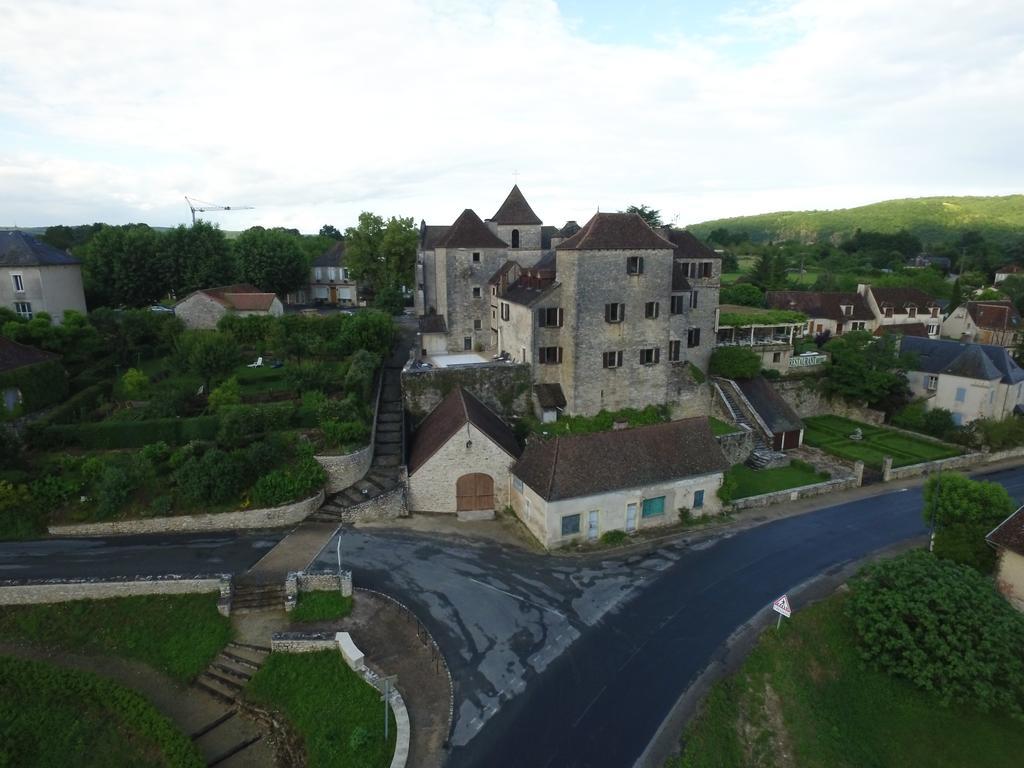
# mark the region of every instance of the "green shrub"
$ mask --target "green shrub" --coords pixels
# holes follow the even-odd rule
[[[719,347],[714,350],[711,356],[709,370],[711,374],[731,379],[744,379],[756,377],[761,369],[761,358],[751,350],[743,347]]]
[[[257,507],[273,507],[310,497],[326,483],[326,472],[315,459],[311,448],[306,446],[299,450],[296,460],[288,467],[272,471],[259,478],[252,489],[251,497],[253,505]]]
[[[0,389],[15,388],[21,392],[22,400],[16,413],[31,413],[60,402],[66,398],[68,391],[68,378],[62,365],[56,359],[0,373]]]
[[[373,387],[376,370],[380,364],[380,356],[362,349],[353,354],[344,381],[345,392],[354,393],[364,402],[369,403],[373,395]]]
[[[625,531],[619,530],[611,530],[603,533],[600,537],[600,541],[603,545],[610,546],[615,546],[623,543],[628,540],[629,536]]]
[[[275,404],[231,406],[224,408],[220,414],[220,425],[217,435],[217,442],[228,447],[243,445],[256,437],[275,431],[279,431],[290,427],[295,416],[296,410],[294,403],[287,402]]]
[[[319,362],[305,362],[286,367],[285,380],[290,388],[300,393],[311,391],[326,391],[330,385],[333,374],[332,366]]]
[[[320,404],[317,410],[317,416],[320,423],[327,421],[369,421],[371,411],[367,404],[354,393],[349,393],[344,399],[324,399]]]
[[[739,480],[733,475],[728,472],[724,474],[722,484],[717,491],[717,496],[723,504],[729,504],[734,500],[739,489]]]
[[[1008,449],[1024,445],[1024,418],[1013,416],[1003,420],[982,419],[972,422],[973,431],[977,436],[978,441],[983,445],[995,451]]]
[[[968,566],[984,574],[993,573],[996,561],[996,552],[986,543],[986,535],[995,527],[990,523],[966,523],[952,525],[936,530],[933,549],[934,556]]]
[[[779,380],[782,375],[780,371],[776,369],[762,369],[760,373],[765,379],[772,380]]]
[[[36,537],[45,532],[45,524],[29,490],[25,485],[15,485],[6,481],[0,481],[0,539],[23,539]]]
[[[120,384],[122,395],[129,400],[140,400],[144,398],[148,391],[149,385],[149,379],[147,375],[140,370],[135,368],[131,368],[122,375]]]
[[[241,403],[240,385],[237,377],[233,376],[225,381],[219,386],[213,389],[208,398],[208,406],[210,410],[215,413],[228,406],[233,406]]]
[[[16,431],[1,424],[0,425],[0,467],[11,467],[18,463],[20,459],[22,450],[22,443]]]
[[[367,424],[357,421],[324,421],[321,426],[325,445],[331,448],[338,448],[344,446],[362,446],[368,442],[371,430]]]
[[[991,582],[973,570],[918,550],[901,557],[868,566],[850,583],[851,593],[846,605],[847,615],[855,626],[862,657],[894,675],[908,679],[922,689],[933,692],[943,704],[957,703],[977,707],[983,711],[995,710],[1024,717],[1024,655],[1021,651],[1021,639],[1024,635],[1024,616],[1016,612],[995,590]]]
[[[55,425],[42,428],[34,433],[33,444],[37,447],[61,447],[78,446],[90,449],[128,449],[141,448],[153,442],[163,442],[169,445],[176,445],[195,440],[212,440],[217,434],[220,422],[216,416],[201,416],[188,419],[169,418],[134,421],[109,421],[71,425]]]

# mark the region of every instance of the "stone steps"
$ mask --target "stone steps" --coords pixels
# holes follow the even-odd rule
[[[283,606],[285,597],[285,592],[283,584],[247,584],[243,583],[237,585],[232,595],[232,610],[256,610],[266,608],[275,608]]]

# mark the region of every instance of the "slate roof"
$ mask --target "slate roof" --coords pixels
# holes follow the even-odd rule
[[[546,285],[538,286],[531,285],[527,282],[521,280],[510,286],[498,297],[503,300],[528,307],[533,306],[560,284],[550,281]]]
[[[882,325],[875,329],[874,336],[882,336],[886,334],[892,334],[904,336],[911,336],[915,337],[928,338],[928,333],[925,324],[921,322],[916,322],[912,323],[907,323],[888,325]]]
[[[655,232],[642,217],[633,213],[604,213],[598,212],[576,234],[556,246],[556,250],[655,250],[674,249],[674,245]]]
[[[25,345],[0,337],[0,374],[16,369],[58,359],[58,355],[31,346]]]
[[[434,314],[424,316],[419,318],[419,331],[424,334],[433,333],[447,333],[445,318],[443,315]]]
[[[675,249],[675,255],[682,258],[721,259],[721,255],[709,247],[687,230],[665,227],[660,230],[660,234],[666,239],[672,243]]]
[[[504,421],[471,394],[458,386],[448,394],[420,424],[412,435],[408,468],[410,476],[419,469],[461,429],[469,423],[473,425],[513,458],[519,458],[521,450],[513,431]]]
[[[68,254],[26,233],[18,231],[0,232],[0,266],[7,267],[54,266],[80,265],[79,261]]]
[[[754,409],[769,428],[773,434],[777,434],[799,430],[803,428],[803,423],[796,413],[763,376],[758,376],[753,378],[736,380],[737,384]]]
[[[506,225],[539,225],[543,223],[532,209],[516,183],[498,210],[490,219],[497,224]]]
[[[428,225],[421,221],[420,244],[420,250],[433,250],[436,246],[437,242],[445,236],[450,228],[448,225]]]
[[[345,252],[345,242],[339,241],[330,246],[325,252],[313,260],[312,266],[317,267],[339,267],[343,264]]]
[[[543,498],[549,501],[589,496],[627,488],[637,488],[684,478],[726,471],[729,465],[712,433],[706,417],[697,417],[678,421],[599,433],[559,436],[547,441],[535,440],[529,443],[511,472]]]
[[[1000,300],[996,301],[968,301],[966,305],[967,311],[974,322],[979,328],[990,330],[998,330],[1015,329],[1020,326],[1021,320],[1019,313],[1011,301],[1007,300]]]
[[[563,238],[568,238],[576,234],[581,228],[579,224],[574,220],[569,220],[564,224],[562,228],[558,230],[558,235]]]
[[[534,391],[541,408],[548,410],[558,408],[564,408],[567,403],[564,393],[560,384],[554,383],[544,383],[534,385]]]
[[[508,244],[494,234],[472,209],[465,209],[448,229],[446,233],[435,242],[435,248],[509,248]]]
[[[546,250],[551,248],[551,241],[553,237],[559,236],[559,232],[558,228],[550,225],[541,226],[541,249]]]
[[[995,546],[1005,548],[1020,555],[1024,556],[1024,507],[1021,507],[986,536],[986,540]]]
[[[855,292],[778,291],[768,291],[764,297],[768,308],[799,311],[811,318],[827,319],[836,321],[863,320],[868,321],[873,320],[874,316],[864,298]],[[842,305],[853,305],[852,315],[843,315]]]
[[[938,304],[936,299],[923,291],[915,288],[877,288],[872,286],[870,289],[879,307],[890,305],[897,309],[902,309],[912,304],[919,308],[923,308]]]
[[[944,373],[982,380],[999,379],[1002,383],[1015,384],[1024,381],[1024,369],[1020,368],[1005,348],[999,346],[970,343],[939,339],[925,339],[913,337],[903,337],[899,352],[913,354],[917,359],[911,369],[936,374]]]

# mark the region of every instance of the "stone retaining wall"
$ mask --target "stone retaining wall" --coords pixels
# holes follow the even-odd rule
[[[356,650],[348,633],[338,632],[336,633],[275,633],[272,637],[271,644],[272,652],[301,653],[328,650],[335,650],[341,653],[347,664],[366,682],[383,693],[386,685],[378,674],[361,663],[350,663],[342,648],[347,646]],[[408,761],[411,737],[411,726],[408,712],[400,692],[393,686],[388,686],[388,702],[395,717],[396,725],[396,744],[390,768],[405,768]],[[358,658],[362,659],[362,653],[357,653]]]
[[[729,464],[733,465],[745,462],[750,455],[754,448],[753,434],[751,430],[738,427],[739,432],[716,436],[717,441]]]
[[[0,581],[0,605],[16,605],[54,603],[76,600],[94,600],[146,595],[218,593],[218,611],[225,615],[229,614],[232,589],[231,575],[226,574],[200,574],[196,575],[177,575],[66,579],[12,580]]]
[[[851,403],[838,396],[831,399],[814,386],[815,381],[811,379],[797,379],[793,380],[776,380],[771,382],[773,388],[794,410],[802,418],[832,414],[872,425],[881,425],[884,421],[885,414],[858,404]]]
[[[221,513],[173,516],[106,522],[48,526],[49,533],[56,536],[97,536],[176,532],[233,530],[284,527],[298,523],[321,506],[326,495],[322,489],[316,495],[304,500],[273,508],[255,509]]]
[[[849,477],[765,494],[739,499],[731,503],[728,511],[732,512],[747,509],[769,506],[773,504],[787,502],[836,492],[858,487],[861,483],[859,477]]]
[[[400,484],[386,493],[362,503],[347,508],[340,512],[341,519],[344,523],[367,522],[394,519],[408,515],[406,500],[406,488],[404,484]]]
[[[1011,459],[1024,457],[1024,446],[995,452],[990,452],[987,456],[986,463],[993,463]]]
[[[373,451],[373,442],[367,447],[346,455],[318,455],[313,458],[326,470],[328,477],[326,488],[326,493],[330,495],[341,491],[362,479],[369,470],[372,463]]]
[[[337,571],[322,571],[294,572],[288,572],[285,582],[285,610],[291,612],[297,603],[299,594],[304,592],[323,591],[340,591],[341,596],[352,596],[352,576],[351,571],[343,570],[340,575]]]
[[[506,416],[510,414],[523,415],[531,414],[532,384],[532,367],[527,364],[496,363],[489,365],[427,369],[407,369],[402,371],[401,382],[404,408],[412,415],[414,422],[423,419],[455,387],[460,386],[469,391],[490,408],[500,415]]]
[[[972,453],[945,459],[915,464],[897,468],[892,467],[892,458],[887,456],[883,459],[882,482],[887,482],[921,476],[932,472],[963,469],[973,467],[987,462],[989,455],[984,453]]]

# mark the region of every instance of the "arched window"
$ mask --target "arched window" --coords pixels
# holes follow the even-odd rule
[[[511,233],[511,248],[519,248],[520,244],[520,235],[518,229],[513,229]]]

